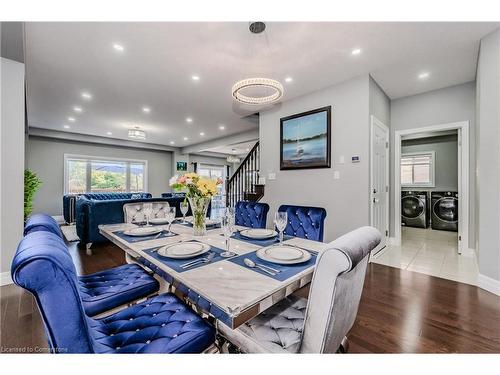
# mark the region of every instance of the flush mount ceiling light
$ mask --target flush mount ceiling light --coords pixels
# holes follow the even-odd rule
[[[232,163],[238,163],[240,162],[240,158],[237,157],[232,155],[228,155],[230,156],[227,156],[227,162]]]
[[[146,138],[146,133],[138,127],[134,127],[136,128],[130,129],[128,131],[128,137],[132,139],[141,140],[145,140]]]
[[[429,78],[430,74],[429,72],[423,72],[419,74],[418,77],[420,80],[424,80],[428,78]]]
[[[238,82],[232,87],[232,95],[234,99],[243,104],[258,105],[268,104],[276,102],[283,96],[284,90],[281,83],[275,80],[267,78],[248,78],[250,79],[245,79]],[[272,92],[271,94],[260,96],[243,94],[247,91],[254,92]]]

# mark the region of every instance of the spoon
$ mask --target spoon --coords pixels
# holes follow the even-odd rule
[[[257,264],[248,258],[244,258],[244,263],[247,267],[252,268],[257,268],[266,273],[272,276],[276,276],[276,273],[272,272],[261,266]]]

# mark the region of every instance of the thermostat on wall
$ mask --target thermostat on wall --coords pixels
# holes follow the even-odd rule
[[[351,161],[353,162],[351,163],[356,163],[360,162],[360,160],[359,156],[352,156]]]

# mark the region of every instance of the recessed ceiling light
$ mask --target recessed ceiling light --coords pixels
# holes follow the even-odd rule
[[[109,131],[105,134],[109,135],[112,135],[112,132]]]
[[[67,119],[69,120],[67,121],[74,122],[76,121],[74,117],[68,117]]]
[[[423,72],[419,74],[418,77],[421,81],[422,80],[429,78],[430,74],[429,72]]]
[[[183,140],[186,141],[188,140],[188,137],[183,137]]]
[[[116,43],[114,43],[113,46],[114,49],[119,52],[123,52],[125,48],[124,47],[123,45]]]
[[[200,79],[201,78],[197,75],[192,75],[192,77],[191,77],[193,81],[199,81]]]
[[[285,82],[289,83],[293,81],[293,78],[291,77],[286,77],[285,80]]]
[[[225,126],[224,125],[220,125],[219,128],[221,130],[225,130]]]
[[[150,113],[151,109],[150,107],[144,106],[143,108],[142,106],[142,111],[145,113]]]
[[[186,117],[186,122],[191,123],[193,122],[193,119],[189,117],[187,119]]]
[[[71,127],[69,125],[65,125],[63,126],[65,129],[69,129]]]
[[[73,109],[75,112],[81,113],[82,111],[82,107],[76,106],[74,106]]]
[[[90,93],[86,92],[82,92],[81,95],[82,98],[87,100],[91,100],[92,99],[92,95]]]
[[[356,48],[352,50],[351,53],[353,55],[357,55],[361,54],[362,50],[360,48]]]
[[[199,134],[200,136],[204,136],[206,134],[204,132],[200,132]]]
[[[174,141],[170,141],[170,144],[173,145],[176,143]]]

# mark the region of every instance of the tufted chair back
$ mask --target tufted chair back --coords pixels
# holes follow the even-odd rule
[[[164,218],[166,209],[170,207],[169,203],[165,201],[160,202],[146,202],[128,203],[123,205],[124,217],[124,221],[127,223],[145,221],[144,208],[148,206],[152,207],[152,211],[151,218]]]
[[[353,326],[356,317],[361,296],[370,252],[380,243],[381,236],[378,230],[372,227],[362,227],[347,234],[330,243],[327,249],[319,257],[313,277],[304,322],[304,328],[300,353],[335,353],[340,346],[342,340]]]
[[[87,199],[94,200],[111,200],[134,199],[146,199],[152,197],[151,193],[139,192],[141,193],[87,193],[83,194]]]
[[[284,232],[285,234],[298,237],[316,241],[323,241],[324,223],[327,214],[325,208],[301,206],[283,205],[278,208],[278,212],[287,212],[288,222]]]
[[[32,232],[41,231],[46,231],[51,232],[55,234],[61,238],[63,237],[62,233],[58,224],[54,218],[46,214],[41,213],[39,214],[35,214],[30,216],[27,220],[24,229],[24,236]]]
[[[37,231],[27,234],[19,245],[13,260],[11,268],[12,279],[17,285],[30,291],[34,296],[43,320],[51,352],[93,353],[93,341],[89,327],[91,321],[85,315],[80,298],[76,272],[70,255],[62,239],[55,234],[50,232]]]
[[[269,205],[265,203],[252,202],[244,201],[238,201],[235,206],[235,219],[236,225],[239,225],[252,228],[266,228],[267,216],[269,209]]]

